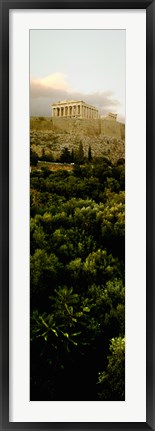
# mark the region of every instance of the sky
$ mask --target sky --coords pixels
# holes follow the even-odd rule
[[[51,104],[63,100],[81,100],[94,106],[98,109],[101,116],[111,112],[118,114],[118,120],[125,121],[125,30],[30,30],[30,115],[41,116],[51,116]]]

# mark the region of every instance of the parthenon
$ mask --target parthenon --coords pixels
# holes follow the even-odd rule
[[[76,118],[93,119],[99,118],[99,113],[97,109],[93,106],[85,103],[84,101],[80,100],[81,101],[69,100],[63,100],[65,101],[61,101],[52,104],[52,117]]]

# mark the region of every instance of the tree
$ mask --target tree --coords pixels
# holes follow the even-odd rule
[[[53,162],[54,159],[53,156],[52,152],[48,153],[45,154],[45,150],[43,147],[42,152],[42,157],[41,155],[40,160],[49,162]]]
[[[60,162],[65,163],[70,163],[71,161],[71,155],[69,149],[66,147],[64,147],[60,156]]]
[[[37,292],[40,288],[44,290],[48,287],[51,286],[57,275],[61,270],[62,266],[57,257],[54,253],[52,253],[48,255],[45,249],[41,250],[42,249],[36,249],[34,254],[30,258],[31,281],[31,291],[33,288],[33,291]],[[40,231],[39,234],[41,235]]]
[[[84,151],[82,142],[80,142],[77,154],[76,155],[76,159],[75,161],[80,164],[82,164],[84,161]]]
[[[100,400],[113,401],[123,401],[125,398],[125,338],[120,337],[116,337],[111,339],[110,346],[109,351],[110,349],[110,353],[108,356],[108,363],[106,371],[100,372],[99,375],[98,384],[100,385],[101,391],[99,394]]]
[[[33,152],[31,148],[30,150],[30,165],[33,166],[37,166],[38,162],[38,156],[36,152],[34,150]]]
[[[88,161],[91,162],[92,160],[92,156],[91,147],[89,144],[88,153]]]
[[[70,171],[61,166],[57,171],[46,169],[42,170],[32,169],[31,176],[31,257],[30,264],[31,282],[31,400],[72,400],[77,401],[80,393],[80,400],[124,400],[124,338],[125,325],[124,250],[125,235],[124,228],[124,193],[123,189],[124,163],[111,163],[108,159],[101,157],[97,159],[93,158],[93,163],[89,163],[88,152],[83,164],[75,162],[78,155],[78,148],[69,152],[68,148],[64,148],[62,154],[66,163],[70,155],[72,162],[75,150],[74,169]],[[82,143],[80,143],[82,158],[84,155]]]
[[[74,163],[74,150],[72,148],[71,157],[71,163]]]

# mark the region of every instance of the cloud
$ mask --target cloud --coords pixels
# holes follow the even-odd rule
[[[51,89],[59,90],[63,90],[67,91],[71,90],[69,85],[65,79],[66,77],[66,75],[62,73],[55,73],[51,75],[49,75],[41,79],[32,79],[30,84],[32,89],[32,90],[36,88],[40,88],[41,91],[45,91]]]
[[[51,107],[52,103],[62,100],[82,100],[89,104],[96,106],[99,110],[100,114],[103,115],[110,111],[114,112],[118,112],[121,106],[118,100],[114,98],[114,94],[110,91],[103,92],[87,93],[78,92],[70,87],[66,80],[66,76],[61,73],[56,73],[40,79],[31,79],[30,84],[30,94],[31,98],[30,109],[30,114],[36,116],[41,116],[39,115],[47,116],[51,116]]]
[[[56,74],[48,75],[48,76],[41,79],[31,79],[30,82],[30,92],[31,98],[50,97],[53,99],[56,95],[62,92],[62,93],[66,94],[66,92],[71,91],[71,89],[65,79],[65,75],[61,73],[54,73]]]

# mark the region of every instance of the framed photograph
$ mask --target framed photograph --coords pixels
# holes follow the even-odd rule
[[[1,168],[2,176],[1,187],[2,287],[1,292],[2,314],[1,365],[2,386],[1,397],[1,429],[155,429],[154,408],[154,280],[154,230],[153,225],[154,203],[154,43],[155,1],[133,1],[125,3],[121,1],[75,2],[30,1],[1,2],[2,101],[1,124]]]

